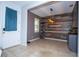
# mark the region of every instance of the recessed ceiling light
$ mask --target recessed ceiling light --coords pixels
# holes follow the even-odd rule
[[[53,11],[52,7],[51,9],[50,7],[50,11]]]

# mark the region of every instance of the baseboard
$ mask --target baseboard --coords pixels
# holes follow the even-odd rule
[[[27,46],[27,43],[25,42],[21,42],[21,44],[19,45]]]
[[[28,41],[31,42],[41,39],[39,38],[35,38],[31,40]]]
[[[44,38],[50,40],[54,40],[58,41],[67,42],[67,40],[63,40],[54,38]]]
[[[9,49],[15,47],[19,45],[20,45],[22,44],[18,44],[10,47],[8,47],[4,48],[6,47],[2,48],[4,50],[5,49]]]

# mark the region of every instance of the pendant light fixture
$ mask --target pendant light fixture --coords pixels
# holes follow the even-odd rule
[[[53,24],[54,22],[54,18],[52,18],[52,14],[53,10],[54,9],[50,8],[50,18],[48,20],[48,24]]]

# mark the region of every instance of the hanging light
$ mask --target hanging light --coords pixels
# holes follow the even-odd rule
[[[53,24],[54,22],[54,18],[52,18],[52,16],[48,19],[48,24]],[[53,9],[51,7],[50,9],[50,14],[52,15],[52,13]]]
[[[48,19],[48,24],[53,24],[55,22],[51,19]]]

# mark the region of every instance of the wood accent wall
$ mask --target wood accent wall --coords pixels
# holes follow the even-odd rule
[[[72,26],[72,13],[68,14],[70,15],[65,14],[67,15],[62,14],[65,16],[61,16],[59,15],[54,17],[57,18],[53,21],[55,21],[54,24],[47,25],[48,21],[48,18],[43,18],[41,19],[41,23],[44,22],[45,22],[43,28],[44,26],[44,37],[51,38],[56,38],[63,39],[67,39],[68,34]]]

